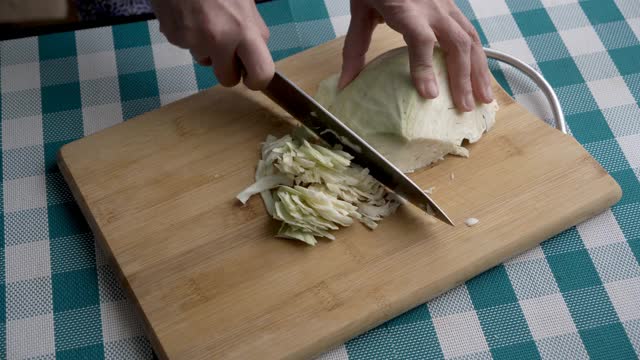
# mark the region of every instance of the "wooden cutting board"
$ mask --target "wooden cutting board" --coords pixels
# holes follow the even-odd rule
[[[546,125],[517,104],[495,83],[494,88],[500,107],[495,128],[478,143],[470,146],[471,158],[448,157],[433,167],[410,175],[423,188],[436,187],[433,195],[458,225],[453,227],[431,220],[411,206],[402,207],[396,214],[384,220],[376,231],[369,231],[359,224],[338,232],[336,242],[322,241],[315,247],[272,237],[279,225],[268,217],[259,196],[242,208],[233,197],[253,181],[260,143],[269,134],[281,135],[291,130],[284,113],[262,95],[237,87],[231,90],[216,87],[62,147],[58,163],[92,229],[142,313],[150,339],[160,357],[175,359],[248,359],[307,358],[343,342],[435,296],[613,205],[621,196],[621,188],[575,140]],[[314,94],[318,81],[340,70],[342,38],[281,61],[276,66],[304,89]],[[382,26],[376,31],[369,58],[403,44],[401,36]],[[462,224],[467,217],[479,218],[480,223],[470,228]]]

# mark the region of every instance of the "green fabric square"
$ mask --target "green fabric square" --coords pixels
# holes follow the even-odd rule
[[[52,274],[53,304],[55,313],[95,306],[99,306],[99,298],[96,268],[88,268],[65,272]]]
[[[481,325],[484,334],[490,348],[494,348],[519,343],[533,341],[527,322],[518,303],[513,303],[494,307],[477,310],[477,315]]]
[[[136,22],[127,24],[117,25],[112,27],[113,34],[114,48],[119,49],[144,46],[150,46],[151,43],[148,23],[143,21],[144,22]]]
[[[155,71],[148,71],[136,73],[119,75],[120,93],[121,99],[123,102],[132,100],[141,99],[159,96],[159,90]]]
[[[203,90],[215,86],[218,82],[215,76],[211,67],[207,67],[196,64],[194,66],[196,80],[199,90]]]
[[[547,261],[555,278],[559,288],[563,292],[601,285],[601,282],[597,272],[586,249],[547,256]]]
[[[544,6],[540,0],[529,0],[525,1],[519,0],[506,0],[507,5],[512,13],[522,12],[525,11],[537,9],[544,9]]]
[[[83,124],[83,117],[81,109],[74,109],[74,110],[51,113],[43,113],[43,137],[45,143],[69,140],[74,140],[83,137],[84,133]]]
[[[50,173],[46,173],[46,182],[47,204],[52,205],[62,203],[70,202],[74,201],[71,191],[63,177],[60,172],[52,172]]]
[[[638,263],[640,263],[640,237],[638,238],[628,240],[628,244]]]
[[[56,351],[59,352],[72,349],[81,348],[96,344],[102,344],[103,340],[101,316],[99,304],[93,306],[59,312],[54,312],[55,342]],[[56,301],[54,293],[54,303]]]
[[[151,46],[142,46],[140,47],[134,47],[121,49],[117,49],[115,53],[118,75],[147,71],[155,71],[155,64],[153,56],[153,51]]]
[[[561,59],[538,63],[539,66],[544,76],[553,87],[559,87],[577,84],[584,83],[584,80],[574,61],[570,57]]]
[[[75,32],[64,32],[62,33],[56,33],[39,36],[38,39],[39,59],[40,61],[44,60],[70,57],[74,57],[77,55],[76,48]]]
[[[70,202],[68,203],[59,204],[48,206],[47,210],[48,214],[49,236],[51,239],[71,236],[91,232],[79,208],[75,202]]]
[[[563,293],[564,300],[578,330],[582,330],[595,327],[618,322],[619,319],[611,303],[607,293],[603,286],[597,286]]]
[[[612,59],[621,75],[627,75],[636,73],[640,72],[640,46],[633,46],[624,48],[610,50],[609,53]]]
[[[158,108],[162,105],[161,104],[159,97],[151,97],[153,98],[148,98],[129,101],[122,103],[123,120],[128,120],[135,117]]]
[[[288,1],[291,11],[291,13],[295,22],[300,22],[312,20],[328,19],[329,17],[324,1]]]
[[[284,24],[293,22],[294,20],[288,1],[277,0],[275,1],[271,1],[260,4],[258,7],[259,12],[266,24],[270,27],[274,25]]]
[[[620,206],[633,203],[640,203],[640,182],[631,168],[623,170],[611,173],[611,175],[616,181],[622,189],[623,194],[621,200],[615,205]],[[638,220],[640,223],[640,216]]]
[[[537,9],[533,10],[527,11],[512,14],[521,31],[522,35],[526,37],[540,34],[556,32],[556,29],[551,19],[545,9]]]
[[[595,360],[600,359],[635,359],[636,355],[632,345],[623,327],[620,323],[616,323],[594,328],[582,330],[579,332],[590,358]]]
[[[426,321],[430,321],[431,317],[427,306],[423,304],[412,309],[406,312],[387,322],[386,326],[390,327],[399,326],[421,322]]]
[[[583,113],[567,115],[566,120],[567,124],[570,128],[573,136],[582,144],[611,139],[615,137],[610,129],[606,120],[601,111],[600,110]]]
[[[42,61],[40,63],[40,78],[41,86],[47,86],[68,83],[79,82],[79,74],[77,58],[75,57],[67,57],[65,58],[61,58]]]
[[[502,359],[506,360],[517,359],[521,360],[536,359],[540,359],[541,357],[539,353],[535,341],[528,341],[524,342],[496,348],[491,348],[491,352],[494,360],[500,360]]]
[[[42,110],[43,114],[81,108],[81,102],[80,87],[78,82],[72,83],[42,87]]]
[[[52,273],[60,273],[89,268],[96,267],[95,254],[95,245],[92,233],[82,234],[59,238],[50,239],[51,269]]]
[[[72,140],[66,140],[68,141],[63,141],[47,143],[44,144],[44,161],[45,171],[47,174],[51,173],[60,172],[57,164],[57,160],[59,149],[65,144]]]
[[[485,46],[489,44],[489,42],[478,20],[476,19],[469,20],[476,30],[479,36],[479,38],[481,42]]]
[[[56,352],[56,360],[76,360],[99,359],[103,359],[105,354],[104,353],[104,347],[102,343],[94,345],[66,350]]]
[[[580,4],[584,13],[585,13],[592,25],[623,20],[624,20],[624,17],[618,8],[614,1],[581,1]]]
[[[389,328],[388,337],[393,338],[393,344],[394,354],[393,359],[443,359],[444,357],[435,329],[431,321],[420,322]]]
[[[381,359],[390,359],[394,358],[394,353],[392,340],[389,336],[389,333],[387,328],[383,326],[379,326],[351,340],[345,344],[347,351],[349,360],[362,360],[378,358]]]
[[[467,288],[473,304],[476,310],[489,308],[506,304],[515,303],[518,301],[504,266],[500,265],[493,268],[477,276],[466,283]]]

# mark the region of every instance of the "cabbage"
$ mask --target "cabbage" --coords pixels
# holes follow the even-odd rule
[[[375,229],[382,218],[392,214],[400,204],[398,198],[370,175],[368,170],[351,163],[352,156],[337,147],[333,149],[309,142],[306,136],[291,137],[287,135],[279,139],[270,135],[262,145],[261,151],[262,159],[258,162],[255,178],[256,182],[240,193],[237,197],[243,204],[253,195],[260,193],[268,213],[282,224],[276,236],[301,241],[311,245],[317,245],[316,237],[322,237],[332,240],[336,238],[330,231],[353,225],[354,220],[358,220],[371,229]]]
[[[386,53],[370,62],[356,78],[341,91],[337,90],[339,74],[335,74],[321,82],[315,96],[316,100],[403,171],[408,172],[424,167],[450,154],[468,157],[470,152],[461,145],[465,139],[472,143],[478,141],[484,132],[490,130],[495,122],[495,116],[498,106],[495,101],[489,104],[477,104],[475,110],[468,112],[459,112],[455,107],[450,92],[446,65],[443,52],[438,48],[434,49],[433,62],[434,70],[441,94],[435,99],[424,99],[416,91],[410,76],[408,52],[406,46]]]

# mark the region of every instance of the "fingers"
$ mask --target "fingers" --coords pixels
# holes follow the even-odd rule
[[[452,98],[457,108],[462,111],[471,111],[475,106],[475,101],[473,95],[471,76],[471,60],[470,62],[472,40],[466,32],[452,18],[442,20],[437,29],[439,41],[446,55],[446,59]]]
[[[216,44],[214,56],[211,57],[214,73],[220,84],[226,87],[234,86],[239,83],[241,76],[240,69],[236,55],[236,42],[229,42],[224,44],[220,43]]]
[[[372,34],[378,22],[375,13],[370,10],[360,1],[351,1],[351,8],[352,16],[345,40],[343,50],[343,62],[342,69],[338,85],[339,89],[343,88],[351,82],[359,73],[365,65],[365,56],[371,42]]]
[[[439,93],[438,84],[433,69],[433,51],[436,39],[434,34],[430,28],[423,26],[421,30],[408,32],[404,37],[408,47],[410,63],[410,71],[413,83],[419,94],[423,97],[430,99],[436,98]]]
[[[492,85],[490,73],[486,56],[483,49],[478,35],[474,27],[464,15],[459,11],[455,11],[451,13],[451,17],[457,22],[470,37],[472,42],[470,57],[471,67],[471,78],[473,91],[475,98],[485,103],[489,103],[493,100]]]
[[[273,77],[275,70],[275,66],[272,57],[262,36],[258,32],[246,37],[239,45],[237,49],[237,54],[245,69],[246,75],[243,80],[245,85],[252,90],[259,90],[265,88]]]

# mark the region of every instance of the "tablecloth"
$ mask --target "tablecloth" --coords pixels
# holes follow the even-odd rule
[[[630,359],[640,355],[640,6],[639,0],[457,0],[459,6],[478,30],[484,45],[508,52],[537,67],[554,87],[564,107],[571,133],[622,186],[623,199],[609,210],[480,275],[462,285],[322,355],[323,359],[538,358]],[[216,84],[210,69],[195,65],[188,53],[169,44],[160,33],[156,20],[0,42],[0,92],[2,195],[0,218],[0,348],[1,358],[74,358],[142,359],[154,356],[131,305],[106,262],[54,162],[59,146]],[[270,49],[277,60],[344,34],[350,18],[347,0],[276,0],[258,6],[271,31]],[[549,121],[552,116],[539,89],[511,68],[491,63],[493,74],[516,100]]]

